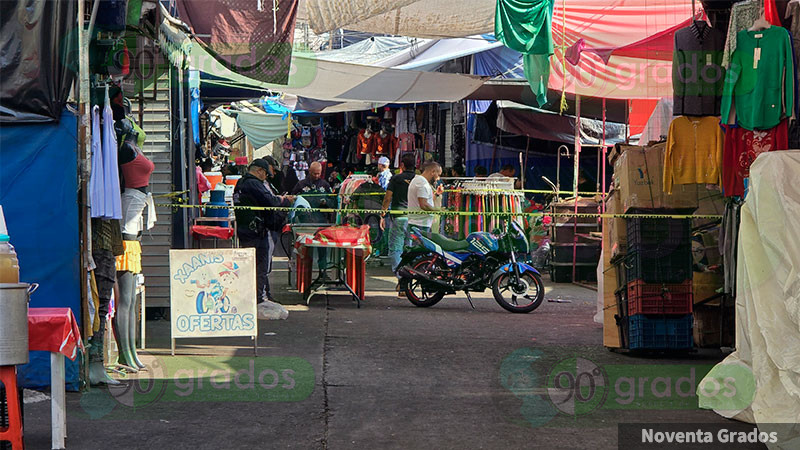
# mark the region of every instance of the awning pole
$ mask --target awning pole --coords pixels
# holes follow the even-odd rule
[[[578,239],[577,230],[578,217],[577,219],[578,207],[579,162],[581,146],[581,96],[576,93],[576,114],[574,130],[575,135],[574,168],[573,184],[574,206],[575,217],[573,219],[574,223],[573,242],[573,256],[572,279],[573,282],[577,281],[576,278],[577,243]]]
[[[603,109],[602,113],[603,121],[602,152],[602,159],[601,163],[602,169],[602,182],[600,192],[602,192],[601,211],[603,213],[605,213],[606,207],[605,203],[606,197],[606,155],[607,151],[606,140],[606,100],[604,97],[602,103]]]

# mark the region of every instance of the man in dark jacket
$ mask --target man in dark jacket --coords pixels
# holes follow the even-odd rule
[[[236,209],[237,233],[241,248],[256,248],[257,298],[258,303],[268,300],[275,302],[271,294],[268,276],[272,269],[272,260],[274,249],[274,244],[269,231],[282,226],[276,218],[286,216],[273,211]],[[274,165],[264,159],[255,159],[248,168],[248,172],[237,183],[234,190],[233,200],[235,206],[282,207],[289,207],[294,201],[294,196],[277,196],[265,183],[274,176]]]
[[[329,183],[322,176],[322,166],[320,162],[314,162],[309,165],[308,177],[298,183],[291,192],[294,195],[301,196],[307,200],[312,208],[334,208],[337,206],[335,197]],[[331,214],[317,212],[299,215],[298,223],[313,223],[324,224],[331,223]],[[327,279],[327,271],[328,265],[327,252],[326,248],[318,247],[316,250],[318,267],[320,275],[323,279]]]

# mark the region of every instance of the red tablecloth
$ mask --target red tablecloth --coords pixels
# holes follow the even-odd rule
[[[367,224],[359,227],[343,226],[337,226],[321,228],[315,235],[301,234],[297,237],[296,245],[300,245],[312,247],[326,247],[350,249],[361,249],[366,250],[368,254],[371,250],[371,246],[369,233],[370,228]]]
[[[70,308],[29,308],[28,316],[29,338],[29,350],[44,351],[55,353],[60,353],[72,360],[76,359],[78,350],[84,349],[79,328]]]
[[[221,239],[230,239],[233,237],[234,231],[232,227],[225,227],[201,225],[192,225],[191,230],[195,239],[211,237]]]

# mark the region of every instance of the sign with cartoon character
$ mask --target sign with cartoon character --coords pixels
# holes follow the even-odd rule
[[[171,326],[173,340],[177,338],[250,336],[257,336],[255,249],[235,249],[170,250]]]

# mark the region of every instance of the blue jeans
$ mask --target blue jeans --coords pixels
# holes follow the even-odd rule
[[[393,216],[388,219],[390,219],[388,233],[388,254],[391,260],[392,267],[392,271],[396,273],[405,247],[410,244],[410,239],[408,231],[408,218],[405,216]]]

